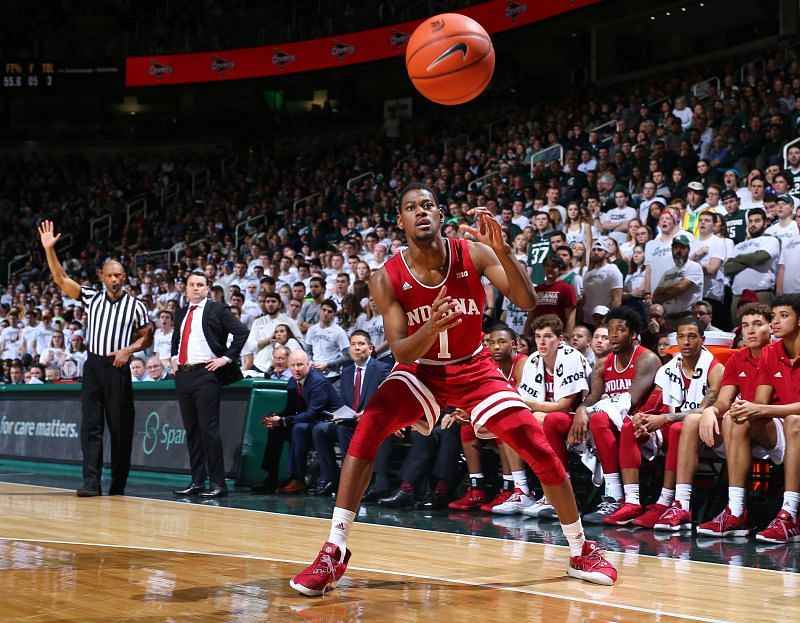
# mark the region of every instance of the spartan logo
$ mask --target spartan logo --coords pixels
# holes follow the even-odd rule
[[[148,74],[156,78],[156,80],[161,80],[165,75],[173,74],[173,69],[171,66],[163,64],[152,58],[150,62],[150,66],[148,69]]]
[[[331,50],[331,55],[339,60],[354,53],[355,51],[355,46],[345,44],[338,40],[334,40]]]
[[[513,21],[516,21],[517,17],[527,12],[528,8],[527,4],[518,2],[514,2],[513,0],[509,0],[506,7],[505,12],[505,16],[509,18]]]
[[[410,35],[398,30],[393,28],[392,33],[390,37],[390,45],[395,48],[402,48],[406,44],[410,37]]]
[[[433,61],[429,65],[425,70],[429,72],[436,66],[447,58],[459,52],[462,52],[462,61],[466,58],[468,51],[468,46],[466,42],[461,41],[454,44],[449,48],[443,52]]]
[[[277,48],[273,48],[274,52],[272,59],[272,64],[277,66],[281,71],[288,65],[296,61],[296,56],[292,54],[287,53]]]
[[[211,70],[221,76],[227,71],[235,69],[235,63],[217,56],[216,55],[211,63]]]

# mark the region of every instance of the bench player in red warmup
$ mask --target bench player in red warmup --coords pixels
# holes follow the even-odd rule
[[[291,587],[306,595],[320,595],[336,585],[345,572],[351,553],[346,544],[362,496],[369,483],[376,451],[385,438],[400,428],[411,425],[428,434],[447,405],[469,412],[476,434],[497,437],[516,451],[535,471],[550,502],[555,507],[570,548],[568,575],[607,586],[616,582],[617,574],[596,543],[585,539],[572,488],[560,461],[545,439],[542,428],[499,370],[482,343],[481,321],[486,294],[480,279],[485,276],[510,300],[523,310],[535,307],[536,295],[529,277],[502,237],[500,227],[487,210],[475,209],[476,227],[461,226],[478,241],[444,238],[440,231],[444,216],[431,189],[415,182],[403,189],[399,196],[398,225],[405,233],[408,247],[392,258],[371,277],[370,290],[383,317],[386,336],[397,364],[376,392],[362,416],[344,460],[329,537],[314,562],[289,581]]]

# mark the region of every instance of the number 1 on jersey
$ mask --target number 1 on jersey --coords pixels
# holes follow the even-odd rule
[[[438,357],[444,359],[448,359],[452,356],[449,351],[448,331],[446,330],[439,333],[439,350]]]

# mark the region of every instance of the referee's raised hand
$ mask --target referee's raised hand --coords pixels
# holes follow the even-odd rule
[[[39,232],[42,245],[46,249],[55,247],[56,244],[61,237],[61,234],[55,235],[54,232],[54,227],[52,221],[45,220],[40,223]]]

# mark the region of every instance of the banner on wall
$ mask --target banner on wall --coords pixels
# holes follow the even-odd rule
[[[414,30],[423,20],[415,20],[390,26],[319,39],[289,43],[211,52],[133,57],[126,58],[126,86],[161,86],[192,83],[216,82],[264,77],[326,69],[385,59],[404,55],[407,42]],[[478,21],[491,34],[521,27],[600,2],[600,0],[493,0],[458,11]]]
[[[11,458],[44,460],[58,462],[81,462],[80,430],[81,410],[80,393],[74,393],[47,399],[10,399],[0,401],[0,456]],[[163,392],[134,393],[135,408],[134,435],[131,462],[132,468],[169,472],[188,473],[189,465],[185,431],[174,391]],[[244,425],[247,413],[248,398],[246,394],[241,397],[223,394],[220,423],[220,430],[226,474],[230,477],[238,476]],[[104,463],[110,464],[110,442],[106,433],[104,444]]]

